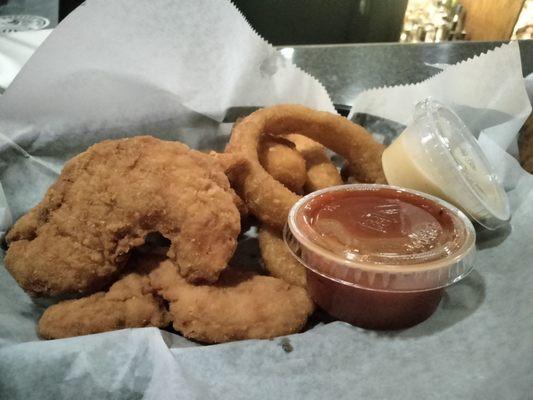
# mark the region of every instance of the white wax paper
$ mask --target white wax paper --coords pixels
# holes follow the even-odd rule
[[[217,138],[219,125],[228,109],[235,106],[265,106],[283,102],[301,103],[324,110],[334,111],[328,95],[320,83],[294,66],[254,32],[232,4],[222,1],[175,2],[170,0],[144,1],[123,0],[119,1],[93,0],[80,7],[56,28],[34,55],[5,93],[0,104],[0,148],[10,146],[9,153],[21,155],[5,164],[0,159],[0,178],[11,210],[15,218],[37,202],[55,178],[65,160],[94,143],[106,138],[129,136],[146,133],[166,138],[180,140],[196,148],[220,147],[222,142]],[[23,170],[34,179],[19,179]],[[26,190],[27,196],[13,200]]]
[[[515,158],[518,153],[517,141],[519,130],[531,112],[531,106],[521,70],[521,63],[518,42],[511,42],[480,56],[452,65],[446,65],[440,73],[422,82],[400,86],[371,89],[359,94],[352,103],[352,109],[348,118],[353,118],[358,113],[366,113],[392,121],[402,125],[408,125],[412,118],[415,104],[429,97],[444,103],[459,115],[477,138],[495,171],[509,193],[512,209],[515,210],[525,198],[522,191],[532,189],[531,175],[522,169]],[[532,76],[527,80],[533,80]]]
[[[22,67],[51,32],[51,28],[46,30],[32,31],[12,32],[0,35],[0,92],[3,92],[9,85],[18,73]]]
[[[500,232],[480,234],[477,268],[468,278],[448,289],[436,313],[429,320],[413,328],[391,333],[365,331],[340,322],[318,324],[302,334],[271,340],[251,340],[211,346],[198,345],[174,334],[153,328],[125,330],[62,340],[39,341],[34,327],[47,302],[28,298],[2,266],[0,270],[0,399],[138,398],[161,399],[317,398],[370,399],[529,399],[533,388],[533,272],[530,266],[533,212],[527,205],[533,201],[532,192],[524,190],[510,226]],[[52,33],[0,100],[0,179],[6,195],[4,211],[10,210],[15,218],[38,202],[66,159],[101,139],[145,133],[183,141],[196,148],[222,148],[229,128],[220,122],[230,107],[271,105],[280,102],[296,102],[324,110],[332,110],[331,102],[320,84],[294,67],[252,32],[233,6],[223,1],[162,1],[92,0],[74,13]],[[477,70],[477,79],[483,80],[494,66],[494,61]],[[510,66],[499,70],[499,76],[516,76],[520,72]],[[506,93],[507,79],[498,86]],[[516,118],[514,107],[505,110]]]

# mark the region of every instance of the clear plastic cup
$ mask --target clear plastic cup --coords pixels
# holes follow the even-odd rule
[[[506,223],[510,217],[510,211],[508,199],[504,190],[478,143],[460,118],[452,111],[437,101],[426,99],[416,105],[413,121],[403,132],[383,153],[382,164],[388,183],[428,193],[441,198],[453,204],[462,210],[474,220],[486,228],[495,229]]]
[[[314,301],[332,316],[360,327],[371,329],[399,329],[414,325],[426,319],[435,311],[446,287],[464,278],[473,268],[476,235],[473,225],[463,212],[441,199],[413,190],[385,185],[356,184],[332,187],[309,194],[297,202],[291,209],[283,238],[294,256],[306,267],[308,290]],[[342,219],[331,219],[331,215],[342,215]]]

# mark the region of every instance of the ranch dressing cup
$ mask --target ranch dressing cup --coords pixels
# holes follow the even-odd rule
[[[390,146],[383,152],[382,163],[385,175],[389,184],[413,189],[433,195],[452,203],[485,228],[493,230],[506,223],[510,217],[510,209],[507,196],[483,152],[470,131],[456,114],[442,104],[429,98],[416,105],[414,120]]]

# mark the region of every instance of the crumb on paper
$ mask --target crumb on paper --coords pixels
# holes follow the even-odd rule
[[[283,338],[282,338],[279,344],[286,353],[289,353],[293,351],[293,347],[291,343],[290,342],[289,338],[285,338],[287,337]]]

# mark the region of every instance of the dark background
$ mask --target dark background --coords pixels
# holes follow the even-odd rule
[[[323,44],[371,42],[394,42],[398,41],[408,0],[233,0],[235,4],[258,33],[274,45]],[[50,20],[50,27],[53,27],[80,4],[83,0],[0,0],[0,15],[13,14],[26,14],[42,16]]]
[[[401,31],[407,0],[264,0],[235,0],[234,3],[241,11],[258,33],[271,43],[275,45],[374,42],[394,42],[398,41]]]

